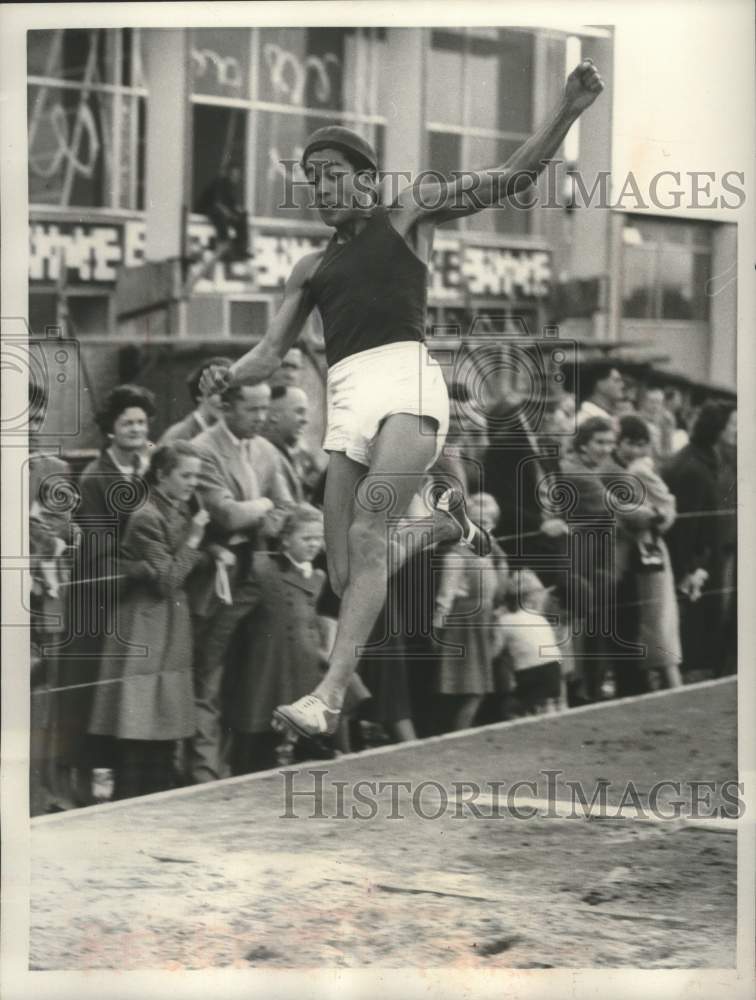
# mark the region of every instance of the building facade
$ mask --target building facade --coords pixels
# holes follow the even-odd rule
[[[680,217],[673,218],[648,212],[618,212],[614,213],[612,231],[614,258],[610,284],[614,294],[612,305],[618,339],[629,345],[651,345],[665,361],[665,365],[695,381],[734,391],[736,387],[736,359],[737,351],[736,224]]]
[[[295,260],[326,241],[329,234],[306,204],[308,194],[295,167],[309,132],[334,121],[356,129],[375,145],[391,186],[393,174],[415,174],[426,167],[449,174],[503,163],[557,102],[568,66],[584,55],[595,59],[607,83],[607,93],[569,138],[558,166],[543,177],[531,208],[498,208],[442,226],[437,235],[429,289],[429,325],[468,331],[473,317],[484,312],[531,334],[556,321],[566,334],[588,341],[663,339],[677,358],[679,337],[704,341],[710,369],[712,309],[699,290],[727,250],[728,238],[692,224],[632,220],[601,204],[570,212],[563,198],[571,169],[587,180],[611,169],[613,38],[606,29],[244,28],[31,31],[28,36],[30,259],[30,325],[35,335],[54,325],[78,339],[85,374],[80,447],[95,442],[91,416],[104,389],[127,377],[161,389],[159,423],[169,423],[188,409],[181,376],[203,353],[240,353],[263,334]],[[241,167],[253,258],[248,264],[212,261],[182,296],[165,288],[212,251],[216,230],[199,209],[208,186],[230,162]],[[312,369],[307,386],[322,404],[317,318],[305,334]],[[144,308],[125,312],[119,290],[127,279],[141,283]],[[321,417],[315,417],[312,434],[321,432]]]

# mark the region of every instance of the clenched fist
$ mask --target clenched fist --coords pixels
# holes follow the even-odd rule
[[[200,377],[199,388],[201,395],[205,398],[218,394],[222,394],[231,384],[232,378],[230,369],[226,367],[213,365],[203,371]]]
[[[589,59],[585,59],[569,74],[565,89],[565,99],[570,109],[575,112],[580,113],[590,106],[604,89],[604,84],[594,63]]]

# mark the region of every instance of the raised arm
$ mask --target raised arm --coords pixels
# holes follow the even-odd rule
[[[285,287],[283,302],[262,339],[257,345],[233,363],[230,369],[211,368],[204,371],[200,381],[200,391],[207,395],[223,390],[232,382],[254,384],[266,381],[278,367],[284,355],[295,344],[314,305],[312,300],[308,282],[320,260],[321,252],[315,252],[302,257],[294,267]]]
[[[545,124],[520,146],[505,164],[482,170],[466,171],[452,181],[444,181],[439,177],[422,178],[399,194],[395,208],[410,223],[425,220],[438,224],[452,218],[474,214],[486,208],[497,206],[532,184],[559,148],[573,123],[596,99],[605,87],[593,62],[587,58],[573,70],[567,81],[561,101]]]

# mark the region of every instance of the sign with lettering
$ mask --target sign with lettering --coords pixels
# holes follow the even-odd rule
[[[466,296],[498,298],[510,300],[538,299],[548,295],[551,282],[550,253],[546,251],[525,249],[512,249],[496,246],[484,247],[466,244],[447,237],[438,237],[434,248],[431,283],[428,296],[437,304],[464,304]]]
[[[552,282],[549,251],[472,245],[444,234],[438,237],[433,256],[429,289],[430,300],[436,304],[461,305],[471,296],[517,301],[539,299],[548,294]],[[64,259],[67,284],[114,286],[118,266],[136,267],[144,261],[145,222],[139,218],[123,222],[101,223],[77,223],[66,221],[34,221],[30,228],[30,283],[59,282]],[[282,288],[293,267],[302,256],[325,245],[327,237],[294,235],[254,230],[252,236],[253,259],[249,265],[219,262],[208,277],[196,283],[195,293],[203,294],[277,290]],[[199,253],[213,245],[215,229],[209,222],[190,222],[189,235],[190,253]]]
[[[31,283],[61,281],[61,262],[65,261],[67,283],[74,284],[114,285],[118,265],[136,266],[144,261],[145,223],[140,220],[131,220],[124,223],[111,223],[32,222],[30,229],[30,254],[29,279]]]

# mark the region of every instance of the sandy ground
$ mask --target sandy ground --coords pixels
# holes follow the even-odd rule
[[[589,798],[598,779],[610,780],[609,801],[617,804],[628,779],[633,781],[642,800],[656,780],[724,782],[737,777],[735,682],[727,682],[517,725],[491,727],[453,738],[306,767],[288,779],[276,773],[33,822],[31,968],[36,970],[255,967],[559,967],[726,968],[735,964],[736,892],[736,837],[681,827],[617,819],[516,819],[504,808],[496,818],[476,818],[455,804],[452,783],[530,780],[545,794],[544,768],[562,771],[559,781],[582,780]],[[338,781],[346,782],[341,813],[371,810],[357,802],[350,784],[359,781],[438,781],[443,791],[428,785],[418,803],[430,820],[412,813],[410,794],[389,788],[372,798],[378,815],[371,819],[339,818]],[[326,770],[318,819],[312,797],[292,800],[286,819],[285,782],[300,791],[312,790],[317,779],[307,769]]]

